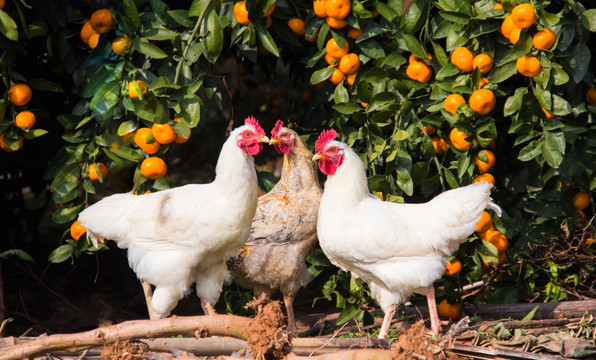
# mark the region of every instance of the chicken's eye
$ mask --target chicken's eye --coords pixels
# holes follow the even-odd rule
[[[251,136],[251,132],[248,132],[248,131],[244,133],[244,137],[247,138],[249,138]]]
[[[282,138],[283,136],[284,138],[288,136],[288,135],[289,134],[286,133],[282,134]]]
[[[336,152],[336,148],[330,148],[329,151],[331,153],[335,153]]]

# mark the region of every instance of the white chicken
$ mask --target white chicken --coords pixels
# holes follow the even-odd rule
[[[225,261],[247,241],[257,204],[258,192],[257,179],[253,157],[261,151],[263,142],[270,141],[254,116],[245,119],[245,124],[233,130],[223,145],[216,165],[214,182],[207,184],[192,184],[139,196],[128,193],[111,195],[92,205],[80,213],[79,219],[87,231],[88,238],[96,241],[98,237],[116,241],[119,248],[128,248],[128,262],[143,284],[151,319],[166,317],[181,298],[187,294],[191,285],[196,282],[196,292],[205,313],[213,313],[212,305],[218,300],[224,282],[230,278]],[[153,294],[149,284],[156,286]]]
[[[473,233],[484,209],[488,207],[494,209],[500,216],[500,208],[491,201],[490,194],[492,183],[482,182],[444,192],[427,203],[419,204],[401,204],[383,201],[370,193],[363,162],[349,146],[336,140],[337,135],[334,130],[323,131],[316,142],[314,160],[319,160],[319,168],[327,177],[319,209],[317,231],[321,248],[332,263],[369,283],[372,295],[386,314],[378,338],[385,338],[397,305],[402,303],[413,293],[426,294],[433,333],[438,335],[440,326],[434,294],[433,282],[442,276],[449,256]]]

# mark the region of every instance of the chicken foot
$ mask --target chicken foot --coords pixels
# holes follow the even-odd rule
[[[435,335],[438,336],[441,330],[441,323],[438,314],[436,302],[435,297],[435,293],[433,284],[431,284],[428,289],[426,296],[427,296],[427,300],[431,325],[432,330]]]
[[[293,297],[285,295],[283,296],[285,307],[286,307],[287,317],[288,326],[287,327],[287,331],[294,334],[297,332],[293,308]]]
[[[155,311],[152,307],[151,304],[153,295],[153,291],[150,284],[146,281],[141,279],[141,283],[145,297],[149,316],[151,320],[154,320],[163,318],[163,316]]]
[[[392,319],[396,312],[397,308],[397,304],[393,304],[388,308],[386,313],[385,313],[382,325],[379,334],[379,339],[386,339],[387,333],[389,328],[391,324]]]

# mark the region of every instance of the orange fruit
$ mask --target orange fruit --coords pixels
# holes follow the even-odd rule
[[[35,114],[30,111],[21,111],[15,118],[15,125],[20,128],[26,131],[29,131],[34,126],[36,122],[36,118]]]
[[[573,206],[578,210],[585,210],[591,203],[591,201],[589,193],[584,191],[580,191],[574,196],[573,201]]]
[[[323,18],[327,17],[326,8],[326,0],[315,0],[313,3],[313,9],[316,15]]]
[[[408,60],[409,63],[416,62],[420,62],[424,61],[418,56],[412,53],[409,57]],[[431,60],[432,60],[432,56],[430,55],[428,55],[428,59]]]
[[[544,108],[542,106],[542,111],[544,112],[546,120],[551,120],[557,117],[556,115],[550,112]]]
[[[489,242],[495,246],[499,254],[503,253],[507,250],[508,246],[508,239],[503,233],[499,232],[494,234],[488,239]]]
[[[8,92],[9,99],[12,104],[17,106],[21,106],[25,105],[29,103],[32,97],[32,91],[30,87],[26,84],[20,83],[21,84],[16,84],[11,87]]]
[[[486,162],[482,160],[477,156],[475,159],[475,163],[478,167],[480,171],[481,172],[485,172],[491,168],[495,163],[496,161],[496,157],[492,151],[488,150],[482,150],[486,156],[487,160]]]
[[[553,30],[548,29],[544,29],[537,32],[533,37],[533,44],[535,48],[541,50],[550,49],[554,44],[556,40],[556,36]]]
[[[452,320],[456,320],[460,318],[461,318],[460,304],[458,303],[452,304],[448,303],[446,299],[444,299],[439,303],[438,308],[438,312],[441,317],[446,318]]]
[[[518,72],[524,76],[529,77],[534,77],[538,75],[542,72],[542,66],[540,63],[539,59],[533,56],[529,56],[525,55],[517,59],[516,65]]]
[[[155,123],[152,127],[152,133],[155,140],[161,144],[168,144],[174,141],[177,135],[173,128],[167,124],[159,124]]]
[[[186,138],[178,134],[176,134],[176,138],[175,138],[174,142],[179,143],[185,143],[190,137],[190,135],[187,137]],[[172,121],[176,122],[180,122],[180,119],[178,118],[176,118]]]
[[[100,34],[96,33],[92,33],[88,40],[88,45],[91,49],[95,49],[97,47],[99,40]]]
[[[591,87],[586,91],[585,98],[588,103],[592,105],[596,105],[596,89],[595,87]]]
[[[361,102],[360,105],[364,108],[366,108],[368,105],[369,104],[365,102]]]
[[[450,58],[452,63],[460,70],[466,72],[470,72],[474,69],[473,64],[474,56],[471,51],[464,47],[459,47],[453,51]]]
[[[334,71],[329,78],[329,81],[334,84],[336,85],[340,83],[344,80],[346,76],[342,71],[337,68],[336,67]]]
[[[520,29],[527,28],[534,24],[538,19],[532,5],[528,3],[523,3],[525,4],[520,4],[514,7],[511,11],[512,20],[515,25]]]
[[[430,66],[423,62],[419,61],[412,61],[408,66],[406,70],[406,75],[411,79],[416,80],[422,83],[427,83],[431,78],[432,74],[432,70]]]
[[[0,9],[3,9],[5,6],[6,1],[4,0],[0,0]]]
[[[167,171],[167,167],[165,163],[161,158],[157,157],[151,157],[144,159],[141,165],[141,173],[146,177],[153,180],[158,179],[164,176]]]
[[[298,35],[304,35],[305,33],[305,23],[302,19],[296,18],[290,18],[287,23],[291,30]]]
[[[82,26],[79,34],[81,39],[84,43],[88,44],[90,36],[96,33],[91,26],[90,22],[88,19]]]
[[[492,90],[486,89],[478,89],[471,94],[469,100],[469,104],[470,108],[480,115],[487,115],[492,111],[496,104],[496,98]]]
[[[132,81],[128,83],[128,92],[129,92],[128,96],[131,98],[138,98],[138,93],[133,81],[132,83]],[[145,82],[141,80],[136,80],[136,82],[140,90],[142,95],[145,95],[147,92],[147,87]]]
[[[482,88],[484,85],[489,84],[489,83],[488,79],[484,78],[481,78],[479,82],[478,88]]]
[[[92,14],[89,21],[92,28],[96,33],[100,34],[104,34],[108,32],[116,26],[115,20],[110,10],[106,9],[99,9]]]
[[[346,25],[347,27],[347,23],[346,21],[342,19],[338,19],[330,17],[327,17],[325,20],[328,26],[334,29],[340,29],[345,27]]]
[[[152,154],[156,153],[159,149],[161,145],[159,142],[155,141],[148,143],[147,140],[152,133],[151,129],[147,127],[144,127],[137,130],[134,136],[134,141],[144,152],[148,154]]]
[[[127,53],[129,51],[131,44],[131,40],[129,36],[125,34],[122,35],[117,37],[112,41],[112,50],[115,54],[120,55]]]
[[[486,211],[483,211],[481,215],[481,219],[476,223],[477,230],[475,231],[478,233],[484,233],[488,230],[493,226],[492,218],[490,214]]]
[[[149,194],[151,193],[151,190],[148,190],[146,191],[142,194],[140,195]],[[137,195],[138,195],[138,191],[135,190],[134,194]]]
[[[517,28],[512,29],[512,30],[509,37],[508,38],[512,44],[516,44],[518,41],[521,33],[521,29]]]
[[[103,180],[108,174],[108,169],[106,165],[102,163],[98,162],[97,164],[97,168],[94,164],[89,164],[88,170],[89,174],[89,178],[91,181],[95,181],[99,180],[99,176],[97,170],[98,167]]]
[[[326,44],[326,48],[327,54],[335,58],[340,58],[348,53],[349,49],[349,46],[347,42],[345,44],[343,48],[339,48],[334,38],[331,38]]]
[[[480,73],[484,74],[491,70],[493,66],[493,60],[491,56],[487,54],[483,53],[480,54],[474,57],[473,62],[473,68],[478,68],[480,72]]]
[[[70,229],[70,233],[71,237],[75,240],[79,240],[79,238],[88,230],[83,226],[82,226],[81,222],[77,220],[71,225]]]
[[[462,269],[462,265],[460,260],[458,259],[454,259],[449,261],[446,265],[446,267],[444,275],[451,276],[449,275],[454,275],[460,273]]]
[[[357,73],[357,72],[347,76],[346,78],[346,82],[347,82],[349,86],[353,86]]]
[[[21,147],[22,149],[23,143],[23,137],[19,135],[18,138],[18,147],[15,149],[11,149],[5,141],[4,142],[4,137],[6,133],[2,133],[1,135],[0,133],[0,148],[5,151],[8,152],[14,152],[20,150]]]
[[[590,238],[592,237],[588,238],[585,240],[585,244],[588,245],[595,243],[596,243],[596,238]]]
[[[455,113],[457,109],[460,104],[465,104],[466,102],[462,95],[456,94],[451,94],[447,96],[447,97],[444,101],[444,109],[452,114]]]
[[[453,128],[451,131],[449,136],[452,143],[454,147],[462,151],[465,151],[473,144],[465,139],[469,137],[469,135],[464,132],[457,129],[458,128]]]
[[[339,59],[333,57],[328,54],[325,54],[324,59],[325,57],[325,61],[330,65],[331,65],[335,66],[339,64],[338,63]]]
[[[449,144],[444,140],[438,136],[435,136],[431,139],[434,150],[437,155],[441,154],[445,152],[449,149]]]
[[[349,75],[356,73],[358,70],[360,65],[360,61],[358,55],[354,53],[349,53],[343,56],[342,56],[339,62],[339,68],[344,74]]]
[[[352,38],[350,39],[355,39],[358,37],[363,34],[364,30],[362,29],[350,28],[348,31],[348,37]]]
[[[307,33],[304,34],[305,39],[309,42],[313,42],[317,40],[316,39],[319,33],[317,30],[314,34],[310,35]]]
[[[498,3],[492,8],[496,10],[503,9],[503,8],[502,4]]]
[[[480,182],[484,181],[492,183],[494,186],[495,184],[495,180],[493,175],[489,173],[484,173],[479,175],[475,178],[474,183]]]
[[[511,32],[515,29],[519,29],[513,22],[511,15],[508,15],[503,21],[501,25],[500,31],[503,36],[509,40],[510,36]]]
[[[234,16],[238,23],[242,25],[247,25],[251,22],[250,21],[248,17],[248,11],[246,7],[245,1],[238,1],[234,6],[233,10]]]
[[[274,1],[268,8],[264,15],[265,17],[269,17],[271,15],[275,8],[276,3]]]
[[[503,253],[499,253],[498,258],[498,264],[501,265],[505,264],[506,263],[508,258],[506,252],[501,252]]]
[[[350,0],[326,0],[326,11],[327,17],[331,17],[337,20],[342,20],[346,18],[350,14],[351,8]]]
[[[436,133],[436,129],[432,126],[423,126],[424,131],[421,131],[420,134],[422,136],[426,134],[430,136],[434,135]]]

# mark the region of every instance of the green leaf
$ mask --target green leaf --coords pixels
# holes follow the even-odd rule
[[[412,196],[412,195],[414,191],[414,186],[412,178],[410,173],[407,169],[399,168],[396,170],[397,176],[397,184],[402,191],[408,196]]]
[[[0,32],[10,40],[14,41],[18,41],[18,29],[17,25],[13,19],[4,11],[0,9]]]
[[[362,109],[360,105],[353,101],[349,101],[351,102],[341,103],[333,105],[333,109],[342,114],[351,115],[352,113],[360,111]]]
[[[498,84],[508,79],[517,73],[517,69],[515,61],[511,61],[506,63],[497,65],[491,72],[489,78],[489,82]]]
[[[49,180],[54,178],[66,165],[74,163],[76,160],[72,153],[66,150],[66,148],[62,148],[53,158],[41,177],[45,180]]]
[[[521,321],[529,321],[533,319],[539,307],[540,306],[535,306],[528,314],[521,319]]]
[[[51,252],[48,258],[48,260],[52,263],[60,263],[72,257],[73,255],[74,250],[73,246],[65,244],[60,246]]]
[[[118,18],[118,22],[119,26],[123,28],[126,33],[134,33],[138,28],[140,24],[140,17],[137,9],[134,0],[124,0],[123,2],[125,10],[123,15],[122,13]]]
[[[563,153],[559,151],[559,150],[556,146],[557,139],[550,138],[546,136],[546,134],[550,134],[549,132],[545,132],[545,137],[546,141],[543,141],[541,147],[543,156],[549,165],[553,168],[558,168],[563,160]],[[563,140],[564,142],[564,135]]]
[[[423,59],[427,59],[428,55],[426,51],[422,45],[420,43],[414,36],[407,34],[403,33],[405,34],[402,34],[403,39],[408,50]]]
[[[271,172],[265,171],[257,171],[257,176],[259,187],[265,191],[266,192],[268,192],[275,186],[279,179],[274,176]]]
[[[137,127],[136,122],[132,120],[127,120],[129,121],[122,122],[119,126],[117,131],[117,135],[122,136],[128,134],[137,129]]]
[[[136,38],[132,40],[136,50],[141,53],[155,59],[161,59],[169,57],[162,49],[155,45],[151,43],[145,38]]]
[[[451,172],[449,169],[444,168],[443,170],[444,170],[445,179],[449,185],[451,189],[457,188],[460,186],[459,185],[456,178],[455,177]]]
[[[575,83],[578,84],[583,80],[587,73],[590,67],[591,57],[591,53],[589,48],[585,43],[579,42],[571,50],[569,56],[569,65],[572,71],[571,72],[572,77]]]
[[[265,28],[261,23],[257,23],[257,33],[260,43],[270,52],[274,55],[278,57],[279,57],[279,51],[277,46],[270,33]]]
[[[35,79],[31,79],[27,82],[29,86],[38,90],[45,91],[47,91],[59,93],[64,93],[64,90],[57,85],[50,81],[45,79],[39,78],[33,78]]]
[[[20,259],[25,261],[34,262],[33,258],[26,252],[22,250],[18,249],[11,249],[0,253],[0,258],[6,259],[10,257],[16,257]]]
[[[331,67],[325,67],[327,68],[320,69],[316,71],[311,75],[310,82],[312,85],[317,84],[328,79],[334,71],[335,69]]]
[[[467,15],[462,13],[456,12],[449,12],[441,11],[440,10],[439,15],[445,19],[455,23],[463,24],[464,25],[468,24],[470,20],[470,16]]]
[[[52,216],[52,221],[56,223],[61,224],[68,222],[74,219],[78,214],[80,210],[81,206],[82,205],[78,205],[78,206],[58,208],[54,213]]]
[[[426,20],[426,15],[428,8],[430,5],[430,1],[414,1],[408,10],[406,14],[406,22],[404,28],[403,28],[405,32],[411,34],[416,32],[425,24]]]
[[[212,0],[193,0],[193,1],[188,12],[188,16],[191,17],[199,17],[204,10],[210,5],[211,1]]]
[[[135,162],[137,162],[141,161],[144,157],[144,156],[141,152],[141,150],[135,150],[131,148],[126,147],[122,147],[118,149],[110,149],[109,151],[122,158],[128,160]],[[108,149],[104,149],[105,152]]]
[[[337,321],[336,320],[336,325],[340,325],[352,319],[358,315],[362,310],[356,305],[354,304],[350,304],[350,305],[343,309],[339,315]]]
[[[363,41],[359,43],[360,48],[365,55],[369,57],[374,59],[378,59],[382,58],[386,55],[384,50],[382,46],[376,41],[372,39],[368,39],[370,40]]]
[[[519,160],[524,161],[529,161],[535,158],[541,154],[542,152],[542,145],[544,141],[542,140],[535,140],[531,142],[526,146],[520,150],[518,157]]]
[[[205,55],[209,62],[214,63],[218,58],[223,48],[223,34],[222,25],[219,17],[213,9],[209,14],[206,23],[206,32],[204,40],[205,47],[207,51]]]
[[[341,83],[336,86],[334,93],[334,100],[336,104],[339,103],[343,103],[349,101],[349,95],[347,90],[343,85],[343,83]]]
[[[580,14],[580,24],[590,31],[592,32],[596,32],[596,9],[589,9]]]
[[[90,109],[94,110],[94,113],[99,114],[101,118],[105,118],[108,111],[118,104],[120,97],[120,82],[115,80],[103,85],[97,92],[93,97],[89,105]]]

